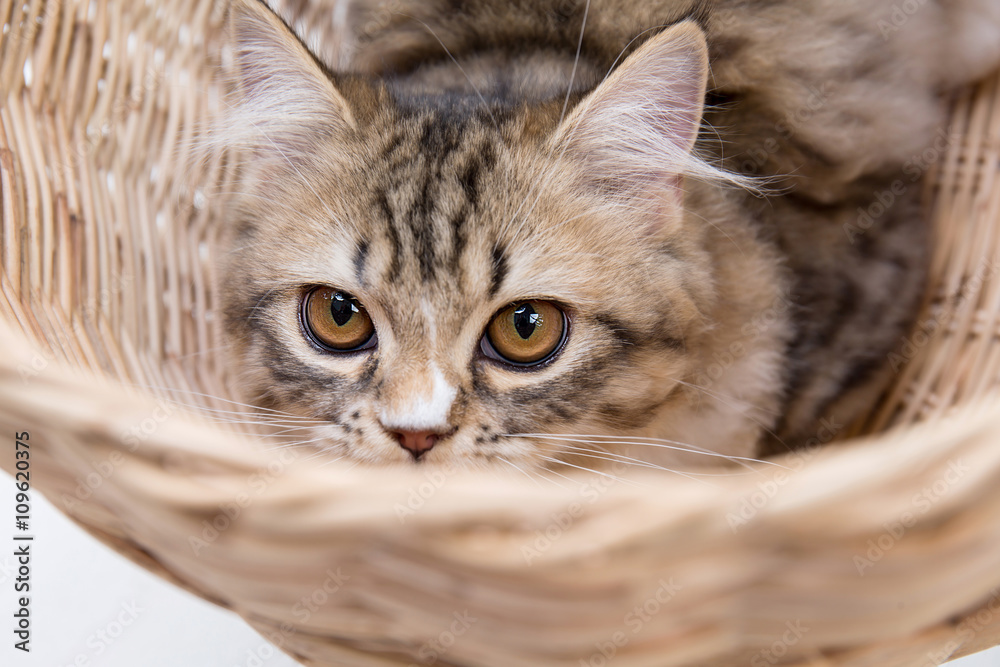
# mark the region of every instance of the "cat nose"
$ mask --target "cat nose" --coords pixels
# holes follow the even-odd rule
[[[432,431],[395,431],[391,434],[396,437],[401,447],[409,451],[416,461],[425,453],[431,450],[440,438],[440,434]]]

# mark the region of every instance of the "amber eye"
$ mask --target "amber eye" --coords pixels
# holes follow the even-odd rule
[[[531,300],[512,304],[495,315],[488,327],[481,347],[487,356],[519,366],[533,366],[548,360],[559,350],[566,337],[566,318],[562,310],[550,302]]]
[[[311,338],[320,345],[333,351],[352,351],[373,347],[375,340],[375,329],[371,319],[361,304],[349,294],[330,287],[315,287],[303,297],[301,313],[304,326]]]

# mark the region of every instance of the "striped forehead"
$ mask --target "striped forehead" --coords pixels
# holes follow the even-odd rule
[[[458,121],[431,115],[404,126],[387,138],[376,165],[371,170],[373,186],[370,193],[368,227],[358,251],[359,274],[370,280],[369,269],[384,283],[427,284],[437,283],[462,290],[480,283],[484,278],[481,267],[488,267],[486,291],[496,291],[490,284],[498,278],[505,262],[501,243],[494,228],[484,224],[483,195],[489,176],[497,164],[496,132],[486,132],[477,120]],[[382,247],[380,267],[370,266],[376,247]]]

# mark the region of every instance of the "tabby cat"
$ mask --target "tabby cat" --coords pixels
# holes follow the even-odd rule
[[[309,440],[332,456],[373,463],[438,463],[531,470],[563,464],[591,468],[614,461],[683,469],[788,448],[834,436],[872,404],[891,377],[888,361],[914,318],[924,283],[928,233],[917,202],[925,148],[954,141],[943,128],[946,92],[987,73],[1000,60],[1000,1],[964,0],[894,4],[888,0],[397,0],[348,3],[346,46],[336,72],[318,60],[281,19],[256,0],[234,0],[230,13],[235,100],[220,137],[244,150],[243,183],[222,288],[226,336],[245,391],[256,406],[308,420]]]

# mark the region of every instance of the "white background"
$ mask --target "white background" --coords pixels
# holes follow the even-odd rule
[[[0,554],[0,637],[0,665],[21,667],[293,667],[298,664],[275,650],[233,614],[205,602],[158,579],[97,542],[35,494],[32,505],[32,597],[32,651],[29,656],[12,648],[11,620],[15,602],[13,549],[2,547]],[[948,667],[1000,667],[1000,648],[951,663]],[[11,477],[0,473],[0,503],[11,509],[0,510],[0,516],[11,517],[14,487]],[[0,531],[0,544],[9,544],[13,530]]]

